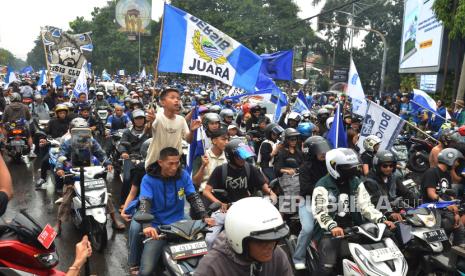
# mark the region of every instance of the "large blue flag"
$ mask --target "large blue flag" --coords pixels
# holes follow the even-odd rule
[[[54,82],[56,87],[61,87],[62,85],[62,79],[61,75],[57,75],[55,78]]]
[[[263,59],[261,69],[261,73],[268,77],[272,79],[281,80],[292,80],[293,70],[292,71],[293,61],[293,50],[289,50],[285,51],[279,51],[275,53],[269,54],[263,54],[259,56]]]
[[[177,8],[165,3],[164,7],[163,30],[158,68],[159,72],[169,72],[190,74],[208,76],[231,86],[242,88],[249,92],[254,91],[255,86],[261,66],[262,60],[259,56],[241,44],[214,27],[204,21]]]
[[[273,80],[266,76],[262,74],[260,74],[256,84],[256,89],[259,90],[266,90],[271,89],[272,93],[271,102],[275,103],[276,105],[275,113],[273,119],[274,122],[278,122],[280,117],[282,114],[282,110],[288,103],[287,98],[285,95],[274,82]]]
[[[430,111],[436,115],[445,119],[448,120],[451,118],[447,110],[445,116],[439,114],[437,110],[437,106],[435,100],[430,97],[427,93],[421,90],[417,89],[413,89],[413,97],[411,101],[412,110],[416,113],[421,110],[426,109]]]
[[[338,104],[335,115],[334,120],[329,131],[328,132],[327,138],[330,143],[334,149],[337,148],[344,148],[348,147],[347,138],[347,136],[343,122],[343,119],[341,111],[341,106],[342,105]]]
[[[302,90],[299,90],[296,100],[292,108],[292,110],[298,113],[302,113],[304,111],[309,111],[309,105],[304,94]]]
[[[193,163],[196,158],[205,154],[204,143],[203,139],[202,130],[201,128],[198,129],[194,131],[193,139],[189,146],[189,150],[187,158],[187,166],[186,170],[190,173],[192,172],[193,167]],[[192,120],[196,120],[200,118],[199,113],[198,106],[196,106],[193,112],[192,119]]]
[[[47,79],[46,75],[46,71],[47,70],[43,69],[42,68],[40,78],[37,84],[36,90],[40,90],[42,85],[46,85]]]

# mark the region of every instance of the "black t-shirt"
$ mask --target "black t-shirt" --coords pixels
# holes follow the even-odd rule
[[[374,157],[373,153],[365,151],[361,155],[362,164],[368,164],[369,166],[370,171],[373,165],[373,157]]]
[[[7,207],[8,201],[8,197],[6,193],[2,191],[1,193],[0,191],[0,218],[5,212]]]
[[[451,187],[451,177],[448,171],[443,172],[437,167],[429,168],[423,175],[421,183],[422,191],[422,195],[424,202],[430,202],[435,201],[427,197],[427,188],[435,188],[437,194],[441,197],[445,191]]]
[[[213,187],[213,189],[222,189],[226,190],[228,194],[226,203],[231,203],[239,200],[243,198],[248,197],[257,190],[261,190],[262,187],[265,182],[264,178],[260,172],[255,166],[249,165],[250,169],[250,174],[248,179],[245,168],[235,169],[228,165],[226,181],[223,184],[222,165],[215,168],[210,177],[207,183]]]
[[[142,179],[146,173],[144,164],[146,164],[143,162],[141,162],[135,166],[130,172],[131,184],[139,188],[139,193],[140,191],[140,187]]]

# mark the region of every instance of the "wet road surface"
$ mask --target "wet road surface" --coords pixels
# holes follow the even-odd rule
[[[40,178],[40,159],[30,163],[26,157],[23,162],[19,164],[11,163],[6,156],[5,159],[13,180],[14,192],[14,197],[8,206],[7,212],[3,217],[6,221],[10,221],[20,209],[26,209],[29,214],[44,226],[48,223],[53,226],[56,224],[56,219],[58,207],[54,202],[59,198],[54,192],[54,185],[49,178],[45,190],[35,190],[34,185],[35,181]],[[127,231],[116,231],[112,229],[110,217],[107,223],[108,238],[107,249],[102,253],[94,252],[90,260],[91,268],[91,274],[104,275],[127,275],[128,268],[127,265]],[[80,240],[81,236],[80,232],[75,228],[71,221],[69,221],[63,224],[61,236],[57,237],[55,241],[60,262],[57,268],[62,271],[66,272],[68,267],[73,264],[75,252],[75,244]],[[115,176],[113,183],[108,184],[109,192],[113,194],[113,200],[116,209],[118,210],[120,181]]]

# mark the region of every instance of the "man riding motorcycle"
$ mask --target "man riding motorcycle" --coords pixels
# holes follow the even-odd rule
[[[234,116],[234,112],[230,109],[222,109],[219,114],[221,119],[221,128],[222,128],[227,131],[228,126],[232,124],[233,122]]]
[[[56,174],[59,178],[65,176],[65,168],[67,164],[72,166],[72,154],[76,151],[73,147],[71,139],[69,139],[64,141],[60,148],[60,152],[57,159],[56,170]],[[63,221],[67,220],[70,213],[71,203],[73,196],[73,183],[64,183],[66,186],[63,193],[63,200],[58,210],[58,216],[56,228],[57,232],[61,233],[61,226]],[[102,164],[102,165],[107,167],[108,172],[112,172],[113,168],[110,161],[106,157],[106,155],[97,141],[93,138],[91,138],[89,147],[90,149],[91,155],[95,156]],[[125,225],[120,222],[116,219],[114,206],[111,200],[108,200],[107,205],[107,211],[110,215],[113,221],[113,227],[118,230],[125,229]],[[71,129],[88,128],[87,122],[81,118],[76,118],[70,123]],[[62,161],[61,157],[66,157],[66,161]]]
[[[381,143],[381,139],[378,136],[374,135],[369,135],[363,142],[363,146],[365,151],[361,154],[362,165],[362,169],[363,175],[367,175],[371,169],[373,164],[373,159],[378,150]]]
[[[31,118],[31,114],[27,106],[21,102],[21,95],[15,92],[10,96],[11,104],[7,105],[4,111],[2,119],[3,127],[7,123],[13,123],[21,119],[25,120],[25,121],[29,122]],[[25,125],[25,130],[27,138],[27,142],[30,150],[29,157],[33,158],[37,157],[34,151],[34,146],[28,122]],[[8,135],[7,130],[3,129],[5,137]]]
[[[405,200],[408,205],[413,207],[417,205],[417,197],[402,184],[402,179],[395,174],[394,174],[397,164],[396,156],[391,151],[383,150],[377,153],[373,159],[373,167],[367,176],[367,178],[364,183],[366,189],[370,195],[372,204],[387,217],[395,221],[401,221],[402,219],[400,213],[394,212],[392,210],[391,204],[396,198],[401,197]]]
[[[226,215],[225,222],[225,231],[221,234],[218,237],[209,253],[202,258],[194,274],[200,276],[231,276],[242,275],[273,276],[288,276],[293,275],[289,261],[284,251],[277,245],[279,241],[288,235],[289,229],[283,220],[278,210],[267,200],[257,197],[252,197],[239,200],[231,206]]]
[[[107,124],[110,128],[110,133],[113,133],[120,129],[127,129],[130,125],[131,121],[128,116],[124,113],[124,107],[117,105],[116,105],[114,109],[114,114],[110,115],[107,120]]]
[[[104,93],[102,92],[97,92],[96,94],[96,98],[92,104],[94,110],[103,109],[108,109],[110,108],[110,104],[108,102],[104,97]]]
[[[384,223],[391,228],[395,227],[393,223],[387,220],[380,211],[376,210],[370,200],[370,196],[367,191],[363,183],[359,178],[361,171],[361,164],[357,154],[351,149],[343,148],[339,148],[328,151],[325,158],[326,166],[329,173],[318,181],[313,192],[312,203],[312,211],[314,216],[318,223],[315,226],[315,232],[318,242],[318,249],[320,258],[319,269],[317,275],[333,275],[335,266],[343,255],[349,252],[347,240],[341,239],[334,239],[331,237],[322,235],[322,231],[330,231],[333,237],[340,237],[344,236],[344,228],[361,224],[364,218],[375,223]],[[339,208],[330,208],[335,206]],[[357,206],[350,206],[354,204]]]

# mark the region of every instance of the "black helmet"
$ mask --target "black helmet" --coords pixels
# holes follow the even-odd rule
[[[234,161],[234,157],[237,157],[243,160],[247,160],[249,158],[255,156],[254,151],[246,144],[240,139],[233,139],[226,145],[225,150],[225,155],[228,162],[229,163]]]
[[[459,138],[458,138],[455,131],[451,129],[447,129],[443,130],[439,138],[439,141],[445,145],[447,147],[448,145],[449,147],[451,142],[457,142],[461,139]]]
[[[462,153],[456,149],[452,148],[446,148],[441,151],[438,156],[438,162],[444,164],[445,164],[450,167],[452,167],[457,159],[461,159],[463,160],[465,159]]]
[[[285,141],[293,137],[297,137],[296,138],[300,137],[300,134],[296,129],[292,128],[289,128],[285,129],[285,130],[283,134],[284,135],[284,139]]]
[[[394,168],[393,172],[394,172],[396,168],[397,160],[396,155],[392,152],[388,150],[382,150],[378,152],[377,153],[373,159],[373,167],[375,171],[379,173],[380,171],[380,166],[386,163],[390,163],[394,164]]]
[[[267,125],[264,131],[265,135],[265,138],[269,140],[272,140],[272,136],[271,138],[272,133],[276,134],[278,137],[279,138],[280,134],[281,135],[284,130],[279,124],[275,123],[271,123]]]
[[[303,144],[303,152],[305,156],[306,160],[314,160],[318,154],[327,154],[325,153],[331,150],[331,146],[327,140],[321,136],[312,136],[308,138],[307,138]]]
[[[257,111],[260,111],[261,113],[262,109],[261,106],[257,104],[253,105],[250,109],[250,112],[253,113]]]
[[[202,119],[202,124],[206,132],[207,131],[208,133],[208,127],[209,123],[214,122],[220,122],[220,116],[218,114],[209,112],[204,115]]]
[[[222,111],[220,110],[222,110],[220,106],[216,105],[213,105],[209,107],[209,112],[215,113],[218,114]]]

